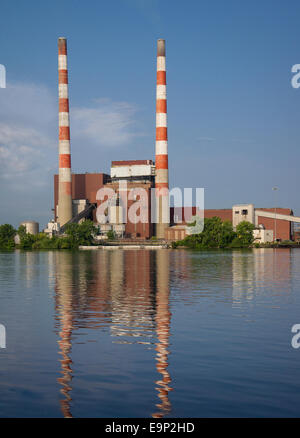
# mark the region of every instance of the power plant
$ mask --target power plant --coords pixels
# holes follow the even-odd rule
[[[70,129],[69,106],[67,48],[66,37],[58,39],[58,79],[59,101],[59,172],[54,177],[54,217],[45,231],[51,235],[64,231],[66,224],[79,222],[86,219],[91,219],[98,225],[99,235],[105,237],[109,231],[113,231],[118,238],[149,239],[153,237],[168,241],[183,239],[187,234],[186,222],[199,213],[198,209],[192,206],[185,210],[183,216],[180,208],[169,206],[168,143],[166,61],[166,45],[164,39],[158,39],[157,44],[156,69],[156,120],[155,163],[150,156],[143,159],[112,161],[110,174],[100,173],[92,173],[72,174],[71,169]],[[294,223],[299,228],[300,218],[294,216],[291,209],[269,208],[255,208],[253,204],[242,204],[228,209],[204,210],[204,219],[216,216],[232,222],[234,229],[243,219],[255,224],[255,238],[257,242],[292,239],[294,235]],[[139,218],[144,220],[128,220],[128,214],[132,206],[143,197],[145,196],[143,207],[139,208]],[[102,221],[97,212],[102,205],[108,220]],[[113,193],[111,199],[101,194],[102,189],[104,194]],[[185,218],[181,221],[176,220],[178,216]]]
[[[170,226],[170,220],[168,170],[167,102],[166,89],[166,57],[165,40],[161,39],[157,40],[157,68],[156,91],[156,129],[155,164],[151,159],[112,161],[110,174],[99,173],[71,174],[71,165],[68,80],[67,53],[67,43],[66,38],[58,38],[59,105],[59,174],[54,176],[54,219],[45,231],[49,233],[64,231],[66,224],[77,222],[86,219],[91,219],[98,223],[100,232],[104,234],[112,230],[120,237],[139,238],[148,239],[155,235],[158,239],[165,239],[165,230]],[[130,207],[137,199],[130,199],[129,192],[143,188],[147,197],[147,211],[145,220],[134,223],[124,220]],[[108,206],[110,223],[99,223],[97,219],[96,210],[105,199],[97,199],[98,190],[103,188],[115,191],[115,205]],[[155,197],[152,196],[152,189],[155,189]],[[152,219],[154,215],[156,219],[154,224]],[[126,189],[124,190],[124,182],[126,182]]]

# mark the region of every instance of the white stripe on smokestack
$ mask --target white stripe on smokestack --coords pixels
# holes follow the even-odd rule
[[[59,95],[59,176],[58,199],[58,221],[61,227],[72,218],[72,185],[71,166],[70,143],[69,103],[68,94],[68,81],[67,58],[67,47],[66,38],[58,38],[58,63],[59,83],[58,87]]]
[[[156,236],[159,238],[165,238],[165,230],[169,225],[169,200],[168,165],[168,151],[167,120],[167,104],[166,81],[166,68],[165,45],[165,40],[159,39],[157,42],[157,74],[156,97],[156,156],[155,163],[156,171],[155,175],[156,201],[156,215],[157,219],[156,230]]]

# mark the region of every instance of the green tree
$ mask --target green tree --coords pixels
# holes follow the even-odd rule
[[[212,217],[214,218],[204,219],[204,228],[201,233],[189,235],[182,241],[175,242],[172,246],[175,248],[180,245],[186,246],[192,248],[198,249],[217,248],[240,248],[252,246],[254,240],[253,235],[254,225],[246,221],[241,222],[237,227],[236,232],[233,230],[232,223],[229,221],[222,222],[219,217]]]
[[[13,249],[15,246],[14,238],[16,234],[16,230],[14,229],[12,225],[8,224],[2,224],[4,225],[0,225],[0,249]]]
[[[37,239],[34,235],[31,234],[26,232],[26,227],[22,225],[18,228],[18,233],[20,240],[20,242],[19,247],[22,249],[32,249],[32,247],[34,243]]]
[[[108,240],[115,240],[116,236],[115,232],[113,230],[109,230],[107,233],[107,236]]]
[[[236,242],[240,242],[240,245],[244,247],[248,247],[253,243],[254,239],[253,235],[253,231],[255,227],[253,224],[247,221],[242,221],[237,225],[236,230],[237,235]]]
[[[214,218],[204,220],[203,241],[206,247],[224,248],[228,246],[231,242],[235,236],[235,234],[233,230],[232,225],[230,221],[226,221],[222,222],[222,220],[218,217],[212,217]]]
[[[74,249],[81,245],[93,245],[94,237],[97,233],[97,228],[91,220],[86,220],[80,224],[72,223],[67,225],[65,231],[67,235],[67,240],[64,241],[64,248],[67,244],[69,241],[70,248]]]
[[[178,243],[178,244],[187,246],[193,248],[205,249],[206,248],[223,248],[228,247],[236,236],[236,234],[233,230],[232,225],[230,221],[223,221],[218,217],[212,217],[214,218],[204,219],[204,228],[201,233],[197,234],[188,235],[184,240]]]

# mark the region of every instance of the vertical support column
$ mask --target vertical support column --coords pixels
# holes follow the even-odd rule
[[[71,168],[70,139],[69,107],[68,84],[67,51],[67,45],[66,38],[58,38],[58,63],[59,85],[59,177],[58,200],[58,221],[61,227],[72,218],[72,191]]]
[[[167,106],[166,83],[166,65],[165,40],[159,39],[157,42],[157,74],[156,97],[156,151],[155,166],[156,170],[155,175],[156,209],[156,234],[157,238],[162,239],[165,237],[165,230],[169,225],[169,193],[168,170],[168,146],[167,123]]]

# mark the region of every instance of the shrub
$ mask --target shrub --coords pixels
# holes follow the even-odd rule
[[[218,217],[212,217],[214,218],[204,219],[204,228],[201,233],[188,235],[183,241],[178,241],[171,247],[175,248],[181,245],[194,249],[225,248],[236,248],[249,247],[253,242],[253,233],[254,225],[245,221],[241,222],[237,227],[237,231],[235,232],[230,221],[223,221]]]
[[[94,241],[94,237],[97,233],[97,228],[91,220],[86,220],[80,224],[72,223],[67,225],[65,231],[67,235],[68,240],[63,242],[62,245],[65,246],[69,243],[71,249],[78,248],[79,245],[92,245]]]
[[[107,236],[108,240],[115,240],[116,236],[115,232],[113,230],[109,230],[107,233]]]
[[[16,231],[11,224],[4,224],[0,226],[0,249],[10,250],[14,248],[15,246],[14,238],[16,234]]]

